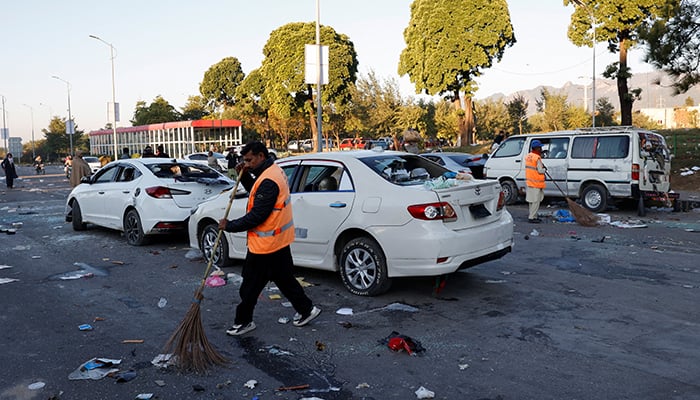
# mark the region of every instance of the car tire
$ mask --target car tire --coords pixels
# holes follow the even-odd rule
[[[598,184],[590,184],[583,189],[581,196],[581,202],[583,206],[593,212],[601,212],[605,210],[607,206],[607,193],[606,189],[602,186]]]
[[[86,230],[87,225],[83,222],[81,210],[78,201],[74,200],[71,206],[72,210],[71,212],[72,216],[72,226],[74,231],[81,231]]]
[[[347,290],[356,295],[365,296],[375,296],[387,292],[391,286],[391,280],[388,276],[388,271],[385,256],[377,242],[370,238],[366,237],[359,237],[349,241],[343,248],[340,256],[339,263],[341,279]]]
[[[205,226],[200,236],[199,242],[202,255],[207,263],[210,259],[211,255],[211,251],[214,246],[219,229],[217,224],[212,223]],[[232,260],[228,256],[229,248],[226,236],[222,233],[221,239],[216,251],[213,262],[217,267],[224,267],[230,265]]]
[[[124,234],[126,238],[127,244],[134,246],[141,246],[145,244],[147,240],[143,230],[143,227],[138,212],[134,209],[130,209],[126,214],[123,222]]]
[[[504,194],[504,199],[506,204],[509,205],[515,204],[519,196],[517,185],[511,180],[505,180],[501,181],[501,187]]]

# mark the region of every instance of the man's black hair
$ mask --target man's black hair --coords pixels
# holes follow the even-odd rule
[[[262,153],[267,158],[269,154],[267,147],[263,143],[259,141],[250,141],[243,147],[240,153],[243,156],[251,152],[254,154],[258,154]]]

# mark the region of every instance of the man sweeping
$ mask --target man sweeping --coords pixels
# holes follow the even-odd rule
[[[260,141],[253,141],[245,145],[241,151],[244,162],[236,167],[242,184],[249,192],[247,212],[243,217],[229,221],[223,218],[219,222],[219,228],[229,232],[238,232],[247,231],[248,250],[242,272],[243,281],[239,290],[241,301],[237,307],[233,326],[226,331],[227,335],[238,336],[257,328],[252,317],[258,297],[269,281],[274,282],[283,294],[292,304],[297,313],[292,324],[303,327],[320,314],[321,309],[314,306],[293,274],[293,263],[290,246],[294,239],[294,231],[290,193],[286,175],[269,155],[267,148]]]
[[[542,145],[540,141],[535,139],[531,143],[531,151],[525,158],[526,195],[526,200],[529,204],[529,208],[528,223],[540,223],[541,219],[538,216],[538,212],[541,201],[544,199],[545,177],[546,168],[543,164],[541,159],[542,149]]]

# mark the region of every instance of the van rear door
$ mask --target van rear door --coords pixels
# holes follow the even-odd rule
[[[632,176],[634,182],[635,174],[635,169],[638,169],[638,183],[641,191],[662,192],[668,192],[670,188],[670,155],[663,136],[649,131],[640,131],[638,134],[639,145],[638,149],[639,155],[639,163],[638,167],[633,166]]]

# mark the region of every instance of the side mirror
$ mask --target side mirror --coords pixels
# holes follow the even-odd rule
[[[81,177],[80,183],[85,183],[89,184],[91,183],[91,179],[90,176],[85,176]]]

